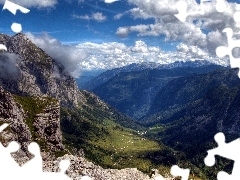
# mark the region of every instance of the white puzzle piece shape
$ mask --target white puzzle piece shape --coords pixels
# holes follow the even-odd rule
[[[225,137],[223,133],[217,133],[214,138],[216,139],[214,140],[218,143],[218,147],[208,151],[208,154],[204,161],[207,166],[213,166],[215,163],[215,156],[218,155],[220,156],[234,161],[234,164],[233,169],[231,174],[229,174],[223,171],[220,171],[217,176],[217,179],[220,180],[238,180],[240,176],[240,170],[239,172],[240,166],[240,158],[239,154],[240,150],[240,138],[237,139],[228,143],[225,142]]]

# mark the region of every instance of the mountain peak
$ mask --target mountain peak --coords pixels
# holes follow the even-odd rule
[[[14,94],[36,96],[48,96],[56,98],[61,100],[62,105],[70,106],[73,105],[77,105],[78,88],[74,79],[66,70],[63,65],[56,61],[52,58],[45,52],[28,39],[26,35],[22,33],[18,33],[13,36],[10,36],[2,34],[0,36],[0,44],[4,44],[7,48],[7,53],[1,54],[0,59],[0,63],[5,65],[3,69],[0,65],[0,71],[2,71],[0,74],[0,86]],[[15,73],[15,79],[10,79],[7,77],[13,77],[11,73]],[[10,75],[7,76],[3,73],[1,73],[5,71]],[[11,61],[11,67],[8,66]],[[14,72],[11,71],[14,69]]]
[[[19,38],[23,40],[26,40],[30,42],[30,40],[25,34],[21,33],[18,33],[14,35],[10,38]]]

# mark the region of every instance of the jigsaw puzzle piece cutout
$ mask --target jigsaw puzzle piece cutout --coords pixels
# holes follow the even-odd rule
[[[60,172],[56,173],[57,172],[42,172],[41,178],[42,177],[44,177],[45,180],[70,180],[72,179],[65,174],[65,173],[68,168],[70,164],[70,161],[68,160],[62,160],[59,165],[60,169]]]
[[[88,176],[84,176],[80,179],[83,180],[90,180],[92,179]]]
[[[199,11],[189,12],[188,14],[187,9],[188,7],[186,2],[184,1],[178,1],[176,4],[176,9],[178,10],[178,14],[173,15],[181,21],[181,22],[185,22],[187,17],[189,16],[200,15],[204,15],[205,13],[205,11],[203,9],[203,5],[205,2],[209,2],[209,0],[200,0],[200,9]]]
[[[7,47],[5,45],[1,44],[0,45],[0,50],[2,50],[7,51]]]
[[[217,176],[217,179],[220,180],[235,180],[232,176],[227,173],[223,171],[220,171]]]
[[[230,28],[225,28],[222,32],[226,33],[228,42],[228,47],[220,46],[216,48],[216,52],[217,56],[221,58],[227,55],[229,56],[231,68],[240,68],[240,58],[234,57],[233,52],[234,48],[240,48],[240,40],[234,40],[233,37],[233,30]],[[240,79],[240,72],[238,72],[238,75]]]
[[[68,160],[62,160],[59,165],[60,171],[61,173],[65,173],[70,165],[70,161]]]
[[[220,154],[221,149],[217,151],[217,148],[215,148],[213,149],[208,151],[208,155],[207,156],[204,160],[204,161],[206,165],[211,167],[212,166],[215,164],[215,154],[216,156],[219,152]],[[219,144],[217,145],[222,147],[221,148],[225,145],[226,144],[225,141],[225,137],[223,133],[217,133],[214,137],[215,141]]]
[[[17,163],[10,154],[19,150],[20,146],[17,142],[13,141],[6,147],[4,147],[0,142],[0,159],[1,163],[0,164],[0,179],[2,179],[2,177],[8,177],[6,178],[10,179],[14,178],[16,174],[19,174],[20,168],[20,167]]]
[[[213,166],[215,163],[215,156],[218,155],[220,156],[234,161],[234,163],[231,175],[223,171],[219,172],[218,175],[218,180],[224,180],[226,179],[235,180],[239,179],[240,175],[240,170],[239,172],[240,166],[240,159],[239,155],[240,149],[240,140],[239,138],[228,143],[225,142],[225,137],[223,133],[217,133],[214,137],[214,138],[218,145],[219,146],[215,148],[208,151],[208,154],[204,161],[207,166]]]
[[[179,1],[176,3],[176,7],[178,11],[178,14],[173,15],[181,21],[181,22],[185,22],[188,15],[187,10],[187,3],[184,1]]]
[[[23,13],[25,13],[25,14],[30,12],[30,10],[21,6],[11,2],[7,0],[6,0],[4,6],[3,5],[3,10],[7,9],[8,10],[13,14],[16,15],[17,10],[19,10]]]
[[[40,149],[38,144],[34,142],[31,142],[28,147],[28,151],[34,155],[34,157],[23,165],[21,168],[21,176],[25,178],[38,177],[40,177],[42,175],[43,171],[42,166],[43,168],[42,158],[40,153]]]
[[[240,11],[236,11],[238,12],[235,12],[233,17],[235,22],[239,23],[240,21]]]
[[[0,126],[0,133],[9,126],[9,124],[5,123]],[[0,44],[0,51],[1,49],[4,48],[3,46],[5,45],[2,46],[2,44]],[[6,47],[6,46],[5,46]]]
[[[237,139],[228,143],[225,142],[225,137],[223,133],[217,133],[214,137],[214,138],[218,145],[219,146],[213,149],[208,151],[208,154],[206,158],[206,162],[210,162],[205,165],[214,163],[212,161],[215,155],[219,155],[220,156],[234,161],[236,160],[240,160],[240,157],[238,157],[238,154],[240,150],[240,139]],[[207,159],[208,158],[210,159]]]
[[[221,13],[223,13],[227,8],[227,4],[225,0],[216,0],[216,10]]]
[[[190,170],[188,169],[183,169],[176,165],[173,165],[171,168],[170,173],[174,176],[181,176],[181,179],[184,180],[188,180],[190,172]]]
[[[224,56],[228,55],[228,48],[224,46],[220,46],[216,48],[216,54],[219,58],[223,58]]]
[[[43,172],[43,165],[42,158],[40,152],[40,148],[38,144],[34,142],[31,142],[28,147],[28,151],[34,155],[34,156],[31,160],[24,164],[21,168],[21,172],[20,177],[31,180],[33,179],[56,180],[54,179],[61,180],[70,180],[72,179],[65,174],[65,173],[68,168],[70,164],[70,161],[68,160],[62,160],[59,165],[60,171],[61,172]]]
[[[240,27],[240,11],[238,11],[234,13],[233,17],[235,22],[236,22],[236,26],[239,27]]]

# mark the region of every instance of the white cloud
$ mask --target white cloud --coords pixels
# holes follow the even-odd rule
[[[186,53],[194,55],[193,51],[196,47],[200,51],[208,54],[208,56],[214,56],[216,55],[215,51],[216,47],[227,43],[226,35],[221,31],[227,27],[231,27],[234,32],[239,32],[240,28],[234,21],[233,16],[235,12],[240,10],[240,5],[235,3],[227,3],[228,8],[225,12],[221,13],[216,11],[216,1],[212,1],[204,3],[202,7],[205,13],[201,15],[202,14],[196,13],[201,10],[201,6],[194,0],[186,0],[187,6],[188,6],[187,11],[190,14],[185,23],[180,22],[174,15],[178,13],[176,3],[177,5],[178,0],[128,0],[129,3],[136,6],[130,10],[124,12],[115,16],[115,19],[120,19],[123,15],[127,15],[131,14],[132,18],[150,19],[154,19],[155,22],[151,24],[142,24],[130,26],[124,26],[120,27],[116,30],[116,34],[122,37],[127,37],[131,32],[137,33],[138,36],[159,36],[164,35],[166,41],[180,41],[184,44],[190,47]]]
[[[132,14],[133,18],[136,18],[134,19],[139,18],[146,19],[151,18],[149,15],[139,8],[134,8],[128,11],[126,11],[122,13],[118,13],[118,14],[114,16],[114,20],[115,19],[117,20],[122,18],[123,16],[128,14]]]
[[[152,62],[164,64],[170,63],[181,60],[183,61],[192,60],[208,60],[215,63],[223,65],[228,65],[228,61],[224,60],[220,60],[216,58],[209,56],[208,52],[203,50],[197,46],[190,46],[183,43],[179,44],[176,52],[165,52],[161,50],[159,46],[151,46],[147,45],[144,41],[139,40],[135,42],[134,46],[128,46],[122,43],[114,42],[101,43],[101,44],[89,42],[81,43],[76,46],[72,45],[65,45],[61,44],[58,40],[51,37],[46,34],[37,37],[31,34],[32,33],[27,33],[27,35],[34,43],[45,51],[58,62],[62,63],[71,74],[74,77],[80,77],[82,70],[87,70],[100,69],[105,70],[122,67],[133,63]],[[217,34],[213,36],[217,38]]]
[[[81,74],[82,66],[81,64],[83,60],[87,57],[87,54],[82,50],[74,46],[70,45],[65,45],[61,44],[58,40],[53,38],[46,34],[39,36],[34,36],[34,35],[30,33],[26,33],[26,34],[31,41],[46,52],[55,60],[63,65],[66,69],[73,77],[77,77]]]
[[[84,16],[80,15],[73,14],[73,18],[77,19],[88,20],[94,20],[100,22],[102,22],[106,20],[108,18],[100,12],[96,12],[96,13],[91,14],[93,15],[82,15]]]
[[[121,19],[125,14],[126,13],[119,13],[113,17],[115,18],[113,19],[117,20]]]
[[[93,19],[97,21],[101,21],[99,22],[104,21],[106,20],[106,15],[105,17],[102,13],[98,12],[96,14],[95,12],[92,16]]]
[[[10,0],[10,2],[12,2],[24,7],[29,7],[27,8],[31,7],[44,8],[52,7],[56,5],[57,4],[57,0]],[[6,0],[0,0],[0,3],[3,4],[4,4]]]
[[[139,18],[146,19],[151,18],[151,16],[143,10],[139,8],[134,8],[132,9],[128,12],[132,14],[134,18]]]
[[[0,78],[17,80],[17,79],[19,76],[20,72],[18,68],[19,56],[13,53],[9,53],[3,52],[5,53],[0,53]]]
[[[219,60],[218,58],[210,57],[207,52],[202,50],[196,46],[188,46],[185,44],[180,44],[177,48],[177,52],[166,52],[162,51],[159,47],[155,46],[149,46],[144,42],[139,40],[135,42],[134,46],[127,46],[122,43],[112,42],[99,44],[95,43],[88,42],[79,44],[78,48],[82,50],[88,54],[88,58],[81,63],[83,69],[109,69],[116,68],[128,65],[133,63],[150,62],[165,64],[180,60],[184,61],[191,60],[208,60],[215,63],[223,65],[228,65],[228,62],[224,60]]]
[[[127,27],[119,27],[117,30],[116,34],[121,37],[125,37],[128,36],[129,32],[130,34],[130,29]]]

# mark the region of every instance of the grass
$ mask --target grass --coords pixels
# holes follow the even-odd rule
[[[46,140],[38,136],[34,128],[34,120],[37,114],[43,113],[44,110],[47,106],[52,105],[56,105],[58,102],[59,101],[55,99],[50,97],[38,98],[40,97],[31,97],[19,96],[15,95],[13,96],[15,100],[15,101],[19,103],[22,107],[25,112],[27,113],[27,117],[25,118],[25,122],[28,126],[29,128],[33,139],[31,139],[39,144],[42,151],[48,152],[49,150],[47,146]]]
[[[113,122],[110,124],[106,125],[108,129],[109,135],[100,140],[96,142],[93,143],[103,148],[106,148],[112,151],[121,152],[128,152],[126,153],[136,152],[158,150],[160,149],[160,145],[156,142],[155,141],[151,141],[141,136],[136,134],[137,133],[132,130],[131,132],[129,129],[119,126]]]
[[[155,141],[146,138],[140,135],[141,132],[124,127],[115,122],[113,119],[106,118],[103,112],[99,117],[99,113],[95,115],[89,111],[88,113],[84,113],[83,110],[79,113],[78,112],[65,109],[62,109],[61,121],[64,140],[64,144],[71,148],[83,149],[85,153],[86,158],[96,164],[101,166],[105,168],[113,168],[117,169],[130,168],[137,168],[143,172],[149,174],[151,173],[151,169],[160,167],[168,169],[168,174],[170,168],[159,162],[155,164],[149,155],[154,152],[158,152],[165,148],[159,143]],[[71,116],[73,118],[66,120],[66,118]]]
[[[88,143],[100,150],[103,149],[108,151],[102,158],[101,162],[106,166],[119,169],[122,168],[137,168],[144,172],[150,173],[151,167],[154,166],[150,160],[146,159],[146,155],[148,152],[161,150],[160,146],[157,142],[146,139],[143,137],[128,129],[117,125],[113,122],[109,123],[109,119],[105,124],[105,128],[107,128],[109,135],[97,140],[88,141]]]

